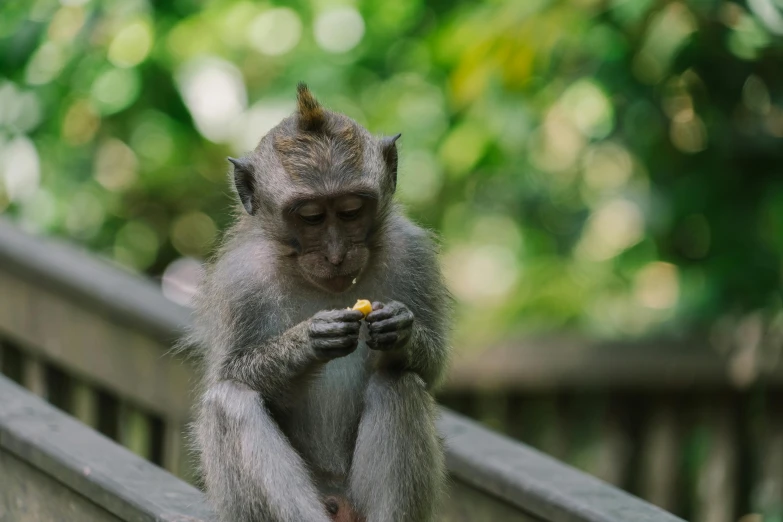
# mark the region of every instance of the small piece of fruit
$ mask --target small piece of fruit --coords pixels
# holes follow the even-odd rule
[[[366,300],[360,299],[355,304],[352,309],[355,310],[361,311],[365,317],[372,312],[372,305],[370,301]]]

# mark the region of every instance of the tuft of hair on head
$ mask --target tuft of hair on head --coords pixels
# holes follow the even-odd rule
[[[301,82],[297,85],[297,101],[298,123],[300,130],[314,132],[320,131],[324,126],[326,122],[326,115],[324,109],[313,95],[305,83]]]

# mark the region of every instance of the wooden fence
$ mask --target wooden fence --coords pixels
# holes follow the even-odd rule
[[[476,360],[466,357],[457,362],[451,384],[440,399],[443,404],[694,522],[783,520],[783,375],[780,334],[773,328],[763,333],[737,335],[733,345],[718,351],[702,337],[659,339],[651,342],[594,344],[572,339],[537,339],[487,349]]]
[[[44,522],[60,520],[195,522],[214,520],[214,515],[198,490],[101,435],[0,375],[0,519],[18,522]],[[677,518],[601,482],[445,410],[439,427],[447,440],[451,490],[440,520],[447,522],[625,522],[631,520],[650,522],[678,522]]]
[[[596,355],[590,359],[577,342],[557,350],[537,342],[532,349],[521,347],[522,363],[513,362],[509,347],[499,347],[482,356],[481,361],[498,361],[495,368],[458,356],[452,381],[440,399],[446,404],[604,478],[696,520],[721,522],[762,508],[772,513],[780,499],[783,450],[781,416],[762,415],[760,410],[781,408],[774,391],[781,381],[778,372],[765,377],[765,387],[740,392],[712,374],[708,386],[699,385],[703,368],[718,367],[697,354],[662,364],[640,356],[630,365],[627,347],[587,347]],[[0,219],[0,368],[4,374],[131,450],[183,478],[193,479],[181,435],[188,420],[196,371],[188,362],[166,354],[170,344],[188,320],[187,311],[165,300],[155,285],[59,242],[31,238]],[[447,413],[441,426],[459,442],[461,432],[479,433],[457,451],[450,449],[449,463],[462,499],[475,499],[466,506],[480,506],[479,498],[549,520],[547,498],[565,513],[584,511],[585,496],[567,490],[564,498],[552,467],[540,478],[531,473],[540,455]],[[597,518],[561,518],[565,520],[643,520],[639,518],[614,518],[599,501]],[[577,489],[593,482],[565,467],[567,477],[575,476]],[[598,497],[610,491],[624,501],[630,498],[602,485]],[[493,449],[508,444],[509,460]],[[633,510],[653,509],[631,499]],[[649,521],[668,516],[654,509]],[[688,449],[703,446],[708,451],[696,455]],[[519,451],[533,456],[521,460]],[[686,372],[676,370],[687,361]]]

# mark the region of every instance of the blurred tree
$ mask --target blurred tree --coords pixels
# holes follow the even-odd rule
[[[466,344],[519,329],[576,328],[596,335],[613,336],[708,324],[731,310],[779,310],[783,243],[783,45],[783,1],[751,0],[746,4],[714,0],[671,1],[623,0],[428,2],[421,0],[338,2],[257,2],[230,0],[33,0],[10,0],[0,6],[0,207],[29,229],[70,236],[126,266],[160,276],[177,258],[206,256],[231,215],[225,155],[245,152],[292,108],[294,84],[304,79],[331,108],[345,112],[379,133],[403,132],[400,196],[415,218],[443,233],[446,272],[466,314],[458,332]]]

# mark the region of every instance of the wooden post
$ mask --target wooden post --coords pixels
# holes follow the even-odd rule
[[[626,486],[629,465],[632,452],[632,441],[624,423],[626,413],[625,409],[630,406],[627,402],[619,400],[607,392],[607,396],[603,398],[603,404],[598,417],[599,424],[591,440],[590,461],[586,471],[618,487]]]
[[[150,446],[149,441],[150,429],[148,416],[137,408],[123,401],[120,407],[120,415],[119,420],[120,424],[119,437],[119,442],[126,447],[141,457],[148,458],[150,453]]]
[[[706,418],[706,425],[711,439],[706,460],[700,468],[697,479],[696,498],[693,522],[735,522],[736,500],[736,490],[734,486],[738,473],[738,462],[734,421],[733,402],[729,396],[718,396],[706,396],[701,399],[707,402],[702,404]]]
[[[562,405],[563,399],[550,392],[540,392],[526,396],[516,395],[512,397],[509,406],[509,434],[514,437],[538,449],[558,458],[563,458],[566,453],[566,447],[567,443],[563,424]]]
[[[6,341],[2,341],[2,345],[0,345],[0,351],[2,351],[2,366],[0,366],[0,371],[15,382],[22,384],[24,371],[23,369],[24,363],[24,356],[21,351],[17,349],[10,343]]]
[[[113,440],[118,441],[119,439],[120,419],[120,409],[119,404],[115,396],[102,390],[96,390],[97,416],[97,430]]]
[[[64,411],[71,413],[73,409],[73,391],[74,379],[68,374],[53,365],[46,365],[44,372],[47,392],[47,397],[50,403]]]
[[[180,424],[175,418],[167,418],[165,423],[164,432],[164,456],[163,460],[165,469],[181,478],[180,469],[180,459],[182,451],[182,436],[180,430]]]
[[[675,403],[664,398],[656,401],[653,406],[647,423],[646,436],[642,441],[641,456],[642,463],[641,490],[642,497],[654,504],[670,511],[675,511],[677,506],[677,495],[681,440],[677,424],[676,409]]]
[[[476,394],[474,406],[475,408],[475,418],[486,426],[494,430],[506,433],[508,432],[508,424],[506,410],[506,406],[508,399],[508,395],[500,390],[482,390]]]
[[[36,395],[43,398],[48,398],[48,392],[46,384],[45,367],[43,363],[39,359],[30,356],[26,358],[24,365],[23,385]]]
[[[72,403],[72,414],[82,422],[87,425],[94,428],[98,427],[98,400],[94,389],[83,381],[75,380],[72,393],[73,394]]]
[[[759,492],[757,510],[762,513],[771,520],[779,520],[783,515],[783,402],[783,393],[770,392],[767,396],[765,414],[766,420],[762,444],[762,455],[760,483],[757,488]]]

